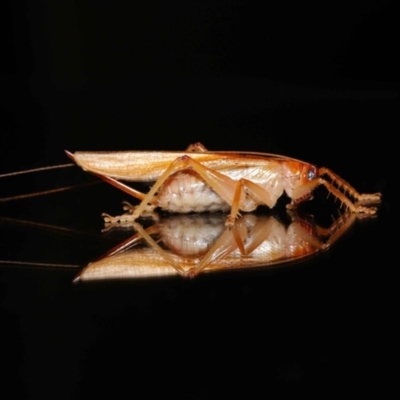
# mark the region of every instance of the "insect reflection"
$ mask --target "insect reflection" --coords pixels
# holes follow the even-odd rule
[[[225,227],[226,214],[175,215],[164,219],[146,228],[136,222],[132,223],[136,231],[134,235],[82,270],[76,280],[132,278],[173,275],[178,274],[185,277],[193,277],[202,272],[229,270],[240,268],[267,267],[300,260],[313,255],[330,247],[352,224],[356,218],[352,212],[346,212],[334,221],[330,227],[324,228],[314,223],[312,219],[301,218],[293,212],[291,223],[287,226],[274,217],[257,215],[249,213],[238,219],[232,228]]]

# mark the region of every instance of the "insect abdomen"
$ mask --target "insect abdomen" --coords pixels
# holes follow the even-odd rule
[[[229,204],[225,201],[203,181],[196,175],[189,172],[175,174],[166,181],[159,190],[157,197],[157,205],[163,209],[172,212],[182,213],[197,212],[204,212],[227,211],[231,210]]]

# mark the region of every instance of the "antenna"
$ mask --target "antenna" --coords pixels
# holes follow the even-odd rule
[[[45,195],[54,193],[64,191],[83,186],[93,185],[98,183],[97,180],[96,182],[92,182],[80,184],[76,184],[53,189],[36,192],[6,197],[0,198],[0,203],[9,201],[14,200],[26,199],[27,198]],[[8,173],[0,174],[0,178],[7,178],[31,173],[40,172],[71,167],[76,166],[76,164],[68,163],[70,164],[65,164],[43,167]]]
[[[74,166],[76,164],[69,163],[71,164],[65,164],[52,166],[42,167],[26,170],[8,173],[4,174],[0,174],[0,178],[10,177],[13,176],[26,174],[35,172],[39,172],[48,170],[65,168]]]

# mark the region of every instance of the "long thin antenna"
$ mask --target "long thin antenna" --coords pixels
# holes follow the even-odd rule
[[[80,187],[97,184],[100,182],[91,182],[80,184],[76,184],[62,187],[54,189],[46,190],[41,191],[32,193],[16,195],[2,198],[0,198],[0,202],[6,202],[12,200],[17,200],[40,196],[69,190],[74,189]],[[0,179],[3,178],[9,177],[31,173],[51,170],[64,168],[76,166],[76,164],[71,163],[65,164],[43,167],[14,172],[2,174],[0,174]]]
[[[13,176],[25,174],[34,172],[38,172],[43,171],[55,169],[70,167],[74,166],[76,164],[69,163],[71,164],[54,165],[56,166],[41,167],[33,169],[26,170],[14,172],[3,174],[0,175],[0,178],[8,177]]]

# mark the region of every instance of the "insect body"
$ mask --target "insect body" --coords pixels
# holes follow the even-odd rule
[[[185,152],[77,152],[73,154],[66,152],[78,165],[109,183],[141,200],[140,206],[128,208],[129,213],[123,216],[114,218],[107,216],[111,222],[119,221],[135,220],[144,213],[158,207],[168,211],[181,213],[211,211],[231,211],[225,225],[232,226],[240,211],[247,212],[255,210],[260,204],[272,208],[285,191],[292,201],[289,207],[293,207],[311,196],[313,189],[320,185],[324,186],[354,213],[374,214],[376,209],[368,205],[380,202],[380,193],[372,194],[360,194],[345,181],[326,168],[319,169],[308,163],[284,156],[260,153],[216,152],[207,151],[200,143],[191,145]],[[120,180],[140,182],[156,182],[146,195],[124,184]]]

